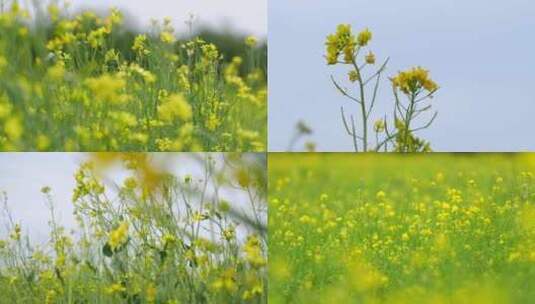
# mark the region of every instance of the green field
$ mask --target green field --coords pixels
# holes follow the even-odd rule
[[[0,1],[0,150],[5,151],[226,151],[264,151],[266,146],[267,122],[267,92],[265,46],[254,37],[228,37],[224,35],[207,35],[206,39],[195,34],[196,28],[190,28],[190,34],[177,32],[169,18],[158,20],[138,32],[127,25],[121,11],[112,9],[104,16],[97,12],[88,10],[74,13],[58,1],[35,3],[31,10],[27,10],[16,1]]]
[[[527,154],[456,154],[410,155],[346,154],[271,154],[269,158],[269,284],[269,303],[529,303],[535,296],[535,156]]]

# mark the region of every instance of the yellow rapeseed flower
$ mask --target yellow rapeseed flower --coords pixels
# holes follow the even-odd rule
[[[112,250],[115,250],[126,242],[128,238],[128,230],[129,226],[127,222],[122,222],[118,227],[118,228],[110,232],[109,237],[108,243]]]
[[[386,193],[383,191],[378,191],[376,194],[376,196],[377,200],[381,200],[380,201],[385,199],[386,197]]]
[[[248,36],[245,40],[245,44],[249,47],[254,48],[257,44],[258,41],[256,37],[252,36]]]
[[[109,102],[114,103],[122,103],[126,100],[126,96],[120,92],[126,87],[126,81],[117,75],[111,76],[113,75],[105,74],[98,77],[86,79],[85,83],[91,91],[97,100]]]
[[[251,265],[252,266],[257,268],[265,265],[266,261],[262,254],[262,251],[260,241],[257,237],[253,235],[248,237],[246,242],[244,246],[244,251],[246,255],[247,260]]]
[[[65,69],[63,65],[61,64],[56,64],[48,69],[47,74],[47,76],[51,79],[55,81],[59,81],[63,80],[65,73]]]
[[[49,138],[45,135],[41,134],[37,136],[36,143],[37,150],[42,151],[43,151],[47,150],[50,146],[51,143]]]
[[[164,121],[169,123],[173,122],[177,118],[183,121],[189,121],[192,117],[192,109],[190,105],[181,94],[174,94],[167,97],[164,101],[158,108],[158,114],[160,118]]]
[[[357,43],[353,34],[352,33],[351,25],[347,24],[340,24],[337,28],[336,34],[332,34],[327,37],[326,45],[327,55],[326,53],[327,64],[331,65],[336,64],[341,53],[345,54],[344,55],[344,60],[347,64],[352,61]]]
[[[359,75],[360,74],[355,71],[356,70],[352,70],[348,73],[349,79],[351,82],[355,82],[359,80],[360,79]]]
[[[376,59],[374,53],[370,51],[366,56],[365,59],[366,63],[371,64],[375,64]]]
[[[366,27],[366,29],[359,33],[357,37],[357,42],[359,46],[366,46],[372,38],[372,33]]]
[[[123,285],[118,283],[114,283],[105,289],[105,292],[109,294],[121,293],[122,292],[126,291],[126,289]]]
[[[16,141],[20,139],[22,135],[24,130],[23,127],[21,120],[19,117],[9,117],[4,124],[4,131],[9,139],[13,141]]]
[[[132,48],[132,50],[139,54],[147,55],[151,52],[147,49],[147,36],[144,34],[143,34],[135,37],[134,42]]]
[[[175,38],[173,34],[169,32],[165,31],[164,31],[160,33],[160,40],[165,43],[167,43],[169,44],[174,42],[175,40]]]
[[[399,72],[399,74],[391,79],[393,86],[401,91],[406,94],[417,94],[422,88],[430,93],[434,92],[439,88],[437,84],[429,77],[429,72],[421,67],[415,67],[410,70]]]
[[[218,291],[235,292],[238,288],[235,281],[236,273],[235,269],[229,268],[222,273],[220,277],[215,280],[211,285],[212,288]]]

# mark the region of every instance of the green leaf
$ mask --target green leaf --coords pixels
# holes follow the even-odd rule
[[[103,246],[102,250],[103,254],[108,257],[112,257],[113,256],[113,252],[110,245],[107,243]]]

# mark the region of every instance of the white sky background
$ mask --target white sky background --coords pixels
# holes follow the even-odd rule
[[[320,151],[352,151],[352,141],[345,131],[340,116],[340,106],[344,105],[346,112],[358,113],[353,103],[342,96],[333,86],[329,78],[332,73],[339,79],[345,77],[347,70],[336,70],[326,65],[323,57],[325,37],[334,32],[339,23],[350,23],[356,32],[368,26],[374,35],[371,45],[378,62],[389,56],[390,62],[385,76],[391,76],[416,64],[431,70],[431,76],[442,87],[433,101],[434,108],[440,113],[432,127],[420,133],[424,139],[430,140],[435,151],[518,151],[535,150],[533,131],[535,127],[535,45],[534,41],[535,19],[535,0],[488,1],[480,0],[410,0],[398,1],[376,0],[270,0],[268,9],[269,23],[269,151],[280,151],[286,149],[296,122],[303,118],[315,131],[314,138]],[[374,113],[392,113],[393,103],[390,82],[384,77]]]
[[[189,14],[192,13],[197,17],[198,24],[207,24],[213,26],[215,29],[228,27],[231,29],[265,38],[267,34],[267,0],[152,0],[148,1],[134,0],[70,0],[74,8],[93,8],[106,9],[114,6],[124,10],[133,17],[140,20],[141,25],[149,25],[151,17],[162,20],[165,16],[172,18],[175,27],[179,33],[184,32],[188,29],[184,23],[188,18]]]
[[[8,207],[12,212],[14,223],[20,223],[24,233],[28,233],[32,241],[42,244],[48,240],[49,232],[48,220],[50,219],[50,214],[45,202],[45,197],[40,191],[42,187],[47,186],[51,187],[55,210],[59,223],[68,229],[77,228],[72,214],[73,210],[71,199],[75,184],[74,175],[80,164],[87,160],[88,155],[83,153],[0,153],[0,191],[8,194]],[[153,164],[182,178],[190,174],[194,182],[200,180],[204,174],[202,164],[191,157],[188,153],[158,153],[152,155]],[[223,187],[220,191],[220,198],[227,200],[239,211],[250,214],[248,195],[244,191]],[[105,185],[109,188],[114,184],[121,184],[128,174],[124,169],[112,169],[105,176]],[[9,233],[5,230],[5,218],[0,216],[0,240]],[[212,154],[219,169],[222,165],[222,154]],[[110,196],[112,200],[115,196],[112,192]],[[246,232],[242,226],[241,234]]]

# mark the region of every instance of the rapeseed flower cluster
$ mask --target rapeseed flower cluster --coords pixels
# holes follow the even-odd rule
[[[428,93],[432,93],[438,90],[438,86],[429,76],[429,72],[421,67],[416,67],[409,70],[400,72],[399,74],[391,79],[393,86],[401,91],[406,94],[418,94],[422,89],[427,91]]]
[[[108,245],[112,248],[110,249],[115,250],[121,246],[124,245],[128,238],[128,227],[129,227],[127,222],[122,222],[116,229],[110,232],[109,236]]]
[[[340,24],[337,28],[336,33],[331,35],[327,36],[326,46],[327,50],[326,58],[328,64],[332,65],[337,63],[340,55],[343,54],[343,59],[345,63],[350,63],[353,59],[354,54],[357,46],[357,41],[353,33],[350,25],[346,24]]]
[[[355,53],[358,48],[367,46],[372,38],[372,34],[369,29],[365,29],[356,36],[353,34],[351,25],[347,24],[340,24],[337,28],[336,34],[327,35],[326,48],[327,52],[326,56],[327,62],[330,65],[338,64],[339,55],[343,55],[343,63],[352,63],[355,59]],[[365,60],[371,64],[375,62],[374,54],[370,52]]]

